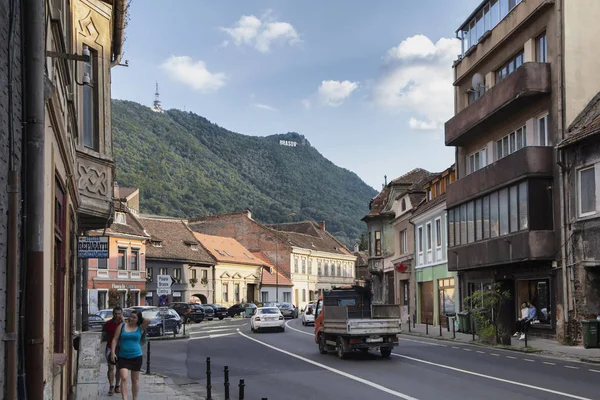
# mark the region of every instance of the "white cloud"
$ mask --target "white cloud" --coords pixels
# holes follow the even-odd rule
[[[415,115],[409,121],[409,127],[416,130],[433,130],[440,129],[445,121],[453,116],[453,80],[452,63],[460,51],[460,43],[457,39],[441,38],[434,44],[428,37],[421,35],[416,35],[406,39],[397,46],[390,49],[383,58],[385,71],[376,83],[372,93],[373,101],[382,108],[397,111],[407,111]]]
[[[212,73],[206,68],[206,64],[200,60],[193,62],[191,58],[187,56],[172,56],[160,66],[170,73],[174,79],[182,83],[187,84],[202,92],[208,92],[217,90],[226,84],[226,75],[223,73]]]
[[[351,82],[347,80],[341,81],[327,80],[329,81],[322,81],[318,89],[318,96],[322,104],[334,107],[341,105],[352,93],[352,92],[358,88],[358,82]]]
[[[266,110],[275,112],[279,111],[278,109],[268,105],[259,103],[254,103],[254,106],[258,108]]]
[[[269,12],[264,16],[262,20],[253,15],[244,15],[231,28],[222,27],[221,29],[229,35],[232,43],[238,46],[244,44],[250,46],[263,53],[269,52],[272,44],[276,43],[294,45],[300,42],[299,35],[293,26],[287,22],[281,22],[272,20]],[[227,46],[231,41],[225,41],[222,46]]]
[[[306,110],[310,110],[312,106],[312,102],[308,99],[303,99],[302,101],[302,105],[304,106]]]

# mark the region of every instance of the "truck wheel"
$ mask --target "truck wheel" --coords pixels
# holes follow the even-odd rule
[[[392,350],[391,348],[381,348],[380,351],[383,358],[389,358],[391,354]]]
[[[327,354],[327,350],[325,340],[325,336],[322,334],[320,334],[318,338],[318,346],[320,354]]]
[[[344,340],[342,337],[338,337],[337,341],[336,342],[336,349],[338,357],[338,358],[343,359],[346,357],[346,354],[344,350]]]

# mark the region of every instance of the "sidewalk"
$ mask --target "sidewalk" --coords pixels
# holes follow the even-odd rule
[[[566,346],[559,343],[554,340],[533,337],[528,337],[527,343],[529,350],[538,351],[542,354],[558,357],[566,357],[586,362],[600,363],[600,348],[594,348],[586,349],[582,346]],[[435,326],[422,324],[411,325],[409,332],[408,323],[402,324],[402,334],[425,337],[442,340],[447,340],[466,343],[473,343],[473,335],[457,332],[455,332],[455,339],[451,327],[449,332],[446,328],[442,328],[442,336],[440,336],[440,331],[439,326]],[[515,337],[511,337],[511,346],[504,346],[502,347],[519,351],[525,351],[525,341]],[[475,335],[475,342],[479,341],[477,335]]]
[[[143,370],[140,374],[140,389],[138,397],[139,399],[150,400],[192,400],[193,398],[186,395],[174,384],[169,384],[167,380],[161,376],[152,374],[146,375]],[[109,386],[107,375],[107,367],[106,363],[102,363],[100,367],[99,398],[101,400],[113,399],[117,400],[121,398],[121,394],[115,394],[111,396],[108,396]],[[131,398],[131,393],[128,397]]]

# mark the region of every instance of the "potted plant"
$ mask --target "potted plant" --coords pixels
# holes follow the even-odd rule
[[[198,279],[196,278],[190,278],[189,281],[190,284],[193,288],[198,283]]]
[[[201,282],[203,285],[207,285],[208,284],[208,280],[207,277],[203,277],[201,280]]]

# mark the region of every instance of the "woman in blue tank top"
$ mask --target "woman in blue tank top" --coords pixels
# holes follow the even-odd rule
[[[150,319],[144,319],[140,310],[130,315],[128,322],[122,324],[117,330],[111,345],[111,361],[116,361],[121,380],[121,391],[123,400],[128,400],[128,388],[129,384],[128,379],[131,370],[132,396],[133,400],[137,400],[139,389],[139,377],[142,364],[142,350],[140,342],[143,334],[150,322]],[[118,355],[115,347],[119,346]]]

